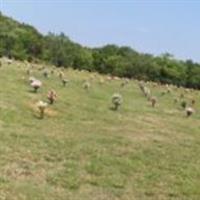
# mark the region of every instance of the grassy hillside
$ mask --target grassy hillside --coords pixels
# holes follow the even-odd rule
[[[31,64],[14,61],[11,65],[2,58],[0,70],[0,200],[86,200],[171,200],[198,200],[200,195],[200,91],[180,89],[171,86],[172,91],[164,95],[160,95],[167,88],[151,83],[146,83],[158,100],[158,105],[154,109],[142,94],[136,80],[132,80],[124,87],[120,86],[123,80],[116,80],[108,81],[106,77],[95,74],[68,69],[63,72],[69,81],[65,88],[58,76],[59,68],[47,67],[55,72],[48,78],[44,77],[41,69],[42,65],[35,65],[31,71],[31,75],[27,75],[27,70]],[[48,106],[44,119],[40,119],[36,106],[38,100],[47,101],[47,94],[50,89],[56,90],[58,98],[55,104]],[[175,104],[173,98],[179,97],[182,92],[189,103],[191,98],[196,98],[195,114],[188,118],[179,103]],[[111,95],[118,91],[123,97],[123,103],[118,111],[111,110]],[[28,81],[29,76],[34,76],[43,82],[43,86],[37,93],[33,92]],[[83,87],[83,80],[89,80],[91,87],[87,92]]]

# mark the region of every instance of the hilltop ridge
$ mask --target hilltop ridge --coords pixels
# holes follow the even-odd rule
[[[182,61],[174,58],[171,54],[167,53],[159,56],[155,56],[138,52],[130,47],[124,46],[120,47],[116,45],[112,44],[97,48],[88,48],[72,41],[63,33],[58,34],[50,33],[46,35],[43,35],[30,25],[24,24],[5,16],[1,12],[0,17],[0,56],[5,56],[21,60],[27,60],[37,62],[44,61],[59,67],[62,66],[66,68],[71,67],[75,69],[82,69],[90,71],[95,71],[104,74],[108,74],[121,77],[135,78],[147,81],[154,81],[163,83],[174,84],[181,86],[192,88],[200,88],[200,64],[196,63],[191,60]]]

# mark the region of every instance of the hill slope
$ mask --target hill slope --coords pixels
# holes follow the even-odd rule
[[[158,104],[157,108],[152,108],[139,89],[137,81],[132,80],[124,87],[120,86],[123,80],[114,80],[108,81],[106,77],[84,71],[64,70],[65,75],[70,81],[64,88],[58,76],[59,70],[53,67],[47,67],[48,71],[53,71],[49,78],[44,78],[42,66],[34,64],[30,75],[42,80],[43,85],[38,93],[34,93],[29,85],[27,71],[31,64],[14,61],[9,65],[3,58],[0,70],[0,194],[0,199],[19,200],[25,199],[30,200],[67,200],[99,200],[106,199],[112,200],[157,199],[161,200],[176,199],[185,199],[196,200],[200,198],[200,133],[200,121],[199,102],[200,96],[199,91],[172,88],[172,92],[162,96],[161,94],[167,88],[151,83],[147,84],[158,99]],[[57,103],[49,106],[44,119],[40,119],[36,106],[38,100],[46,100],[48,89],[55,89],[58,95]],[[180,107],[180,103],[174,104],[173,97],[179,97],[183,92],[186,100],[195,97],[197,104],[195,105],[196,113],[187,119],[184,112]],[[124,100],[121,108],[117,111],[110,110],[111,95],[116,92],[120,92]],[[83,89],[83,80],[89,80],[91,87],[88,91]]]

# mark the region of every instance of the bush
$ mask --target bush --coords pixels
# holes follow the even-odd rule
[[[42,83],[42,82],[38,80],[33,80],[31,83],[32,88],[33,86],[34,92],[37,92],[40,87],[41,89]]]
[[[50,104],[53,104],[55,101],[57,97],[57,95],[55,91],[54,90],[50,90],[48,93],[47,97],[49,101]]]
[[[187,105],[187,103],[184,99],[181,103],[181,107],[185,109]]]
[[[114,107],[114,110],[118,110],[119,106],[122,104],[123,100],[122,96],[120,94],[116,93],[114,95],[113,93],[112,99],[112,103]]]
[[[40,113],[40,118],[44,118],[45,111],[47,107],[48,104],[46,102],[40,101],[37,103],[37,108],[39,109]]]
[[[186,114],[188,118],[190,116],[194,113],[194,109],[190,107],[186,108]]]

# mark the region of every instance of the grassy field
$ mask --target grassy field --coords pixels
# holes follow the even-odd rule
[[[153,84],[149,84],[153,94],[158,97],[158,104],[156,108],[152,108],[140,91],[137,81],[132,80],[124,87],[120,87],[122,80],[107,81],[104,76],[69,69],[63,72],[70,81],[64,88],[59,78],[57,70],[47,78],[43,76],[38,64],[30,75],[42,80],[43,85],[38,93],[33,93],[28,81],[29,77],[26,73],[27,63],[14,62],[9,65],[3,61],[0,70],[0,200],[177,200],[200,200],[200,92],[173,88],[172,92],[162,96],[161,92],[165,90],[164,86],[153,87]],[[38,100],[47,100],[47,93],[52,88],[56,90],[58,98],[55,104],[48,106],[44,119],[40,119],[35,105]],[[196,98],[195,114],[187,118],[179,103],[174,104],[173,97],[179,97],[181,93],[185,93],[186,99]],[[118,111],[111,110],[111,95],[118,91],[123,97],[123,103]],[[87,92],[82,86],[84,80],[90,80],[91,86]],[[98,83],[104,77],[105,83]]]

